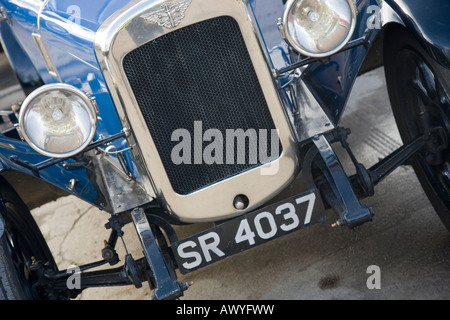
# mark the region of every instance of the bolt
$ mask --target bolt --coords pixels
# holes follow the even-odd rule
[[[70,184],[69,188],[72,190],[76,189],[75,188],[75,187],[79,181],[80,180],[74,179],[70,179]]]
[[[249,202],[247,197],[244,195],[238,195],[234,198],[233,202],[233,206],[237,209],[239,210],[243,210],[248,207]]]
[[[125,136],[125,137],[129,137],[131,134],[131,133],[130,129],[126,128],[123,128],[123,132]]]
[[[114,255],[112,250],[109,248],[104,248],[102,251],[102,255],[103,259],[107,260],[111,259]]]
[[[280,74],[278,70],[277,69],[273,69],[272,72],[272,76],[274,79],[278,79],[280,76]]]
[[[346,224],[345,220],[341,219],[339,220],[338,220],[330,226],[332,227],[335,228],[333,227],[344,226]]]

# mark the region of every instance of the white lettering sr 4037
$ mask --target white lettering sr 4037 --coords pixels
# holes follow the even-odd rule
[[[172,246],[179,268],[182,273],[186,273],[207,265],[271,240],[275,238],[323,220],[324,216],[317,214],[314,220],[313,212],[323,208],[320,200],[316,201],[318,194],[316,190],[314,192],[298,195],[256,211],[220,224],[215,227],[178,242]]]

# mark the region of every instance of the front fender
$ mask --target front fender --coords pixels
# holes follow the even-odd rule
[[[406,28],[408,28],[419,41],[432,58],[445,68],[450,69],[450,25],[448,22],[448,15],[450,11],[450,3],[445,0],[384,0],[398,14]]]
[[[35,89],[43,85],[42,79],[38,73],[28,55],[19,43],[10,26],[6,21],[0,22],[0,39],[2,46],[2,48],[5,52],[14,70],[14,72],[23,89],[25,94],[29,94]]]

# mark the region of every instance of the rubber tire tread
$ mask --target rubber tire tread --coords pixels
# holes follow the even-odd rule
[[[5,236],[0,239],[0,300],[23,300],[27,299],[27,298],[18,279],[19,277],[15,268],[12,262],[8,253],[8,245],[7,240]]]

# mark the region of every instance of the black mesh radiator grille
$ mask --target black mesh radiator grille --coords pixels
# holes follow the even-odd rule
[[[230,17],[219,17],[192,25],[160,37],[132,51],[124,58],[123,67],[141,111],[158,151],[174,191],[180,194],[187,194],[245,171],[261,165],[262,160],[252,164],[248,156],[244,164],[238,164],[238,151],[235,142],[234,164],[226,164],[226,154],[232,151],[226,149],[226,129],[255,130],[258,134],[267,130],[267,154],[271,155],[270,133],[275,127],[244,41],[237,22]],[[194,156],[199,153],[199,145],[193,145],[209,129],[218,129],[223,135],[223,165],[220,161],[210,164]],[[178,154],[188,160],[181,164],[175,164],[171,156],[175,147],[189,141],[183,139],[171,141],[172,133],[178,129],[187,129],[191,138],[191,148],[184,148]],[[206,146],[220,142],[213,139],[201,142],[202,150],[208,150]],[[194,132],[195,122],[198,130],[200,123],[202,132]],[[251,141],[247,139],[245,151],[250,147]],[[216,149],[211,155],[219,156]]]

